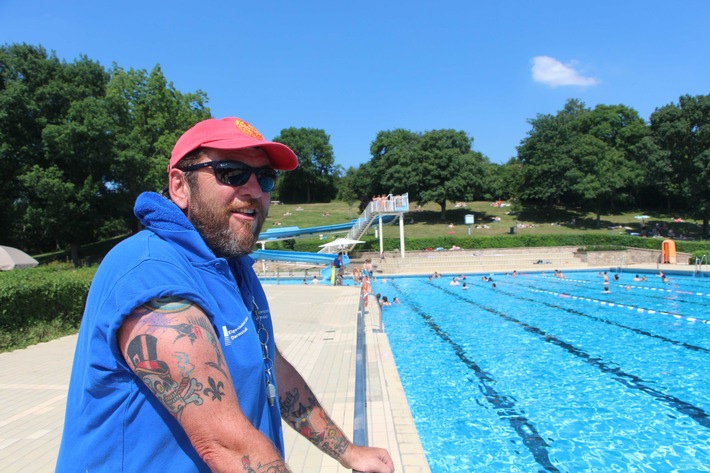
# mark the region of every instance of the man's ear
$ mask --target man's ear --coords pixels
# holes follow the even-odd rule
[[[173,168],[169,171],[168,180],[168,189],[171,199],[177,206],[183,210],[186,210],[189,202],[190,190],[184,173],[178,169]]]

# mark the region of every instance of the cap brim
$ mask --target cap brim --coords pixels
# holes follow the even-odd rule
[[[256,148],[263,149],[268,156],[271,167],[276,170],[290,171],[298,168],[298,160],[296,155],[288,146],[275,142],[264,141],[245,144],[243,140],[228,140],[222,140],[204,143],[202,147],[215,149],[230,150],[234,150],[250,148]]]

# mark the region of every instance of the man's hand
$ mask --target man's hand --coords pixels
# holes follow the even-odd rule
[[[276,349],[275,369],[278,381],[279,396],[282,419],[321,450],[336,460],[345,467],[358,472],[379,473],[394,473],[394,464],[387,450],[381,448],[356,446],[351,443],[340,428],[333,422],[317,400],[314,394],[298,371]]]
[[[351,445],[346,451],[341,458],[341,463],[344,467],[349,468],[356,472],[371,473],[393,473],[395,469],[394,464],[387,450],[381,448],[371,447],[363,447]]]

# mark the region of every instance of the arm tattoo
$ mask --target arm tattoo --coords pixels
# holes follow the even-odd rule
[[[250,473],[287,473],[290,471],[282,461],[276,461],[263,465],[257,462],[257,464],[253,465],[248,455],[242,457],[242,463],[243,471]]]
[[[203,404],[203,400],[198,393],[202,390],[202,386],[194,377],[182,376],[179,383],[172,378],[168,364],[157,357],[157,338],[151,335],[143,334],[132,339],[127,348],[127,355],[136,373],[163,404],[179,420],[184,407],[188,404],[193,403],[198,406]],[[185,368],[180,369],[185,373]]]
[[[297,402],[299,398],[297,389],[293,389],[293,392],[287,392],[285,397],[279,397],[280,411],[282,418],[288,419]],[[294,424],[291,422],[292,426]]]
[[[205,362],[207,365],[221,372],[226,379],[228,377],[224,369],[225,362],[218,344],[217,340],[213,334],[213,329],[204,318],[187,317],[189,323],[168,325],[158,324],[151,324],[152,327],[156,327],[167,328],[173,330],[177,333],[175,342],[183,338],[187,338],[192,345],[196,340],[205,337],[215,350],[216,361]],[[182,312],[190,308],[193,304],[186,300],[174,297],[165,297],[151,300],[143,305],[144,308],[152,312],[163,314],[175,313]]]
[[[202,405],[204,400],[201,394],[215,401],[221,401],[225,393],[224,382],[208,376],[207,380],[209,387],[203,390],[203,384],[190,375],[195,367],[191,362],[189,355],[184,352],[174,352],[180,374],[176,381],[171,374],[169,366],[164,360],[157,359],[157,338],[146,333],[131,339],[127,349],[128,359],[136,373],[167,409],[179,420],[184,408],[189,404]],[[192,344],[201,339],[206,339],[215,350],[215,361],[209,361],[205,364],[219,371],[227,379],[227,375],[224,368],[225,362],[212,328],[207,320],[201,317],[187,317],[187,323],[171,324],[163,317],[169,314],[183,312],[193,306],[188,300],[172,297],[152,299],[141,307],[145,314],[153,314],[146,319],[147,325],[152,328],[162,328],[176,332],[174,343],[184,339]]]
[[[325,453],[337,460],[343,455],[350,443],[324,411],[320,408],[320,414],[315,414],[314,409],[320,405],[314,397],[309,397],[305,405],[299,401],[299,392],[294,387],[293,391],[287,393],[285,398],[280,398],[281,412],[283,418],[292,425],[294,429]],[[312,420],[315,415],[319,416],[318,425],[325,425],[320,432]]]

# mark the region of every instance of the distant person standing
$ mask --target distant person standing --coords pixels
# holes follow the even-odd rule
[[[342,285],[342,280],[344,273],[345,267],[343,260],[343,253],[340,251],[331,264],[331,285]]]
[[[362,272],[363,278],[365,277],[372,278],[373,276],[373,266],[371,258],[367,258],[364,263],[363,265]]]

